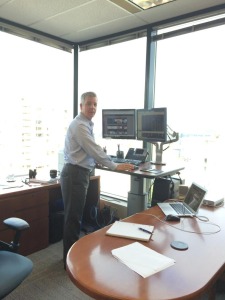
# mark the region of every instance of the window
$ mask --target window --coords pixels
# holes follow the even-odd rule
[[[0,94],[1,103],[0,116],[0,151],[1,155],[0,164],[0,172],[1,178],[5,178],[9,174],[21,175],[22,174],[28,174],[29,169],[58,169],[58,152],[63,147],[65,132],[69,122],[72,118],[73,106],[73,55],[69,53],[8,34],[0,32],[0,39],[1,43],[0,52],[0,63],[1,67],[0,78],[1,85]]]
[[[157,43],[156,77],[155,96],[155,107],[167,106],[168,123],[171,128],[179,133],[180,137],[178,142],[170,145],[168,150],[164,151],[164,158],[169,164],[177,161],[186,167],[182,174],[187,184],[195,181],[205,186],[209,192],[214,191],[218,192],[223,186],[223,176],[222,171],[225,165],[224,154],[225,150],[224,135],[224,119],[223,104],[225,97],[224,82],[223,75],[225,67],[225,61],[224,57],[225,45],[223,37],[225,33],[225,25],[215,27],[159,41]]]
[[[144,107],[145,64],[146,50],[146,38],[140,38],[134,40],[96,49],[80,52],[79,57],[79,95],[88,90],[92,90],[97,93],[99,99],[97,112],[95,118],[93,119],[94,123],[95,138],[99,145],[106,148],[108,154],[115,155],[119,144],[121,151],[127,152],[130,147],[142,148],[142,142],[135,140],[118,140],[102,139],[102,109],[135,109]],[[130,189],[130,176],[116,173],[96,170],[96,173],[101,174],[101,192],[113,194],[119,197],[127,198],[127,194]],[[124,184],[121,186],[121,181]]]

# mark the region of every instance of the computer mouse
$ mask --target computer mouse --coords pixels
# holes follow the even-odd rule
[[[133,170],[138,170],[140,168],[138,166],[134,165],[133,168]]]
[[[175,215],[169,214],[171,215],[167,215],[165,219],[167,221],[180,221],[180,217]]]

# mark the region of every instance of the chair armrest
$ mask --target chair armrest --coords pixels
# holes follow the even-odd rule
[[[13,217],[6,219],[2,222],[9,228],[17,231],[22,231],[29,228],[30,227],[28,223],[24,220],[19,218]]]

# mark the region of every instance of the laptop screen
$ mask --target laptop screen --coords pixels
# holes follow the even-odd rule
[[[184,202],[188,205],[196,212],[200,206],[203,200],[207,190],[193,182],[185,198]]]

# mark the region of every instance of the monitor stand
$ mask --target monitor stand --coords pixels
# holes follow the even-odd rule
[[[160,142],[161,143],[154,143],[154,144],[156,147],[156,159],[155,161],[151,161],[152,164],[159,165],[166,165],[166,163],[164,162],[162,162],[163,146],[164,143]]]
[[[156,159],[155,161],[151,161],[152,164],[159,165],[166,165],[166,163],[164,162],[162,162],[163,146],[164,144],[168,144],[173,143],[179,140],[179,134],[175,132],[174,132],[173,137],[175,138],[171,139],[167,140],[169,141],[163,142],[157,142],[153,143],[156,147]]]

